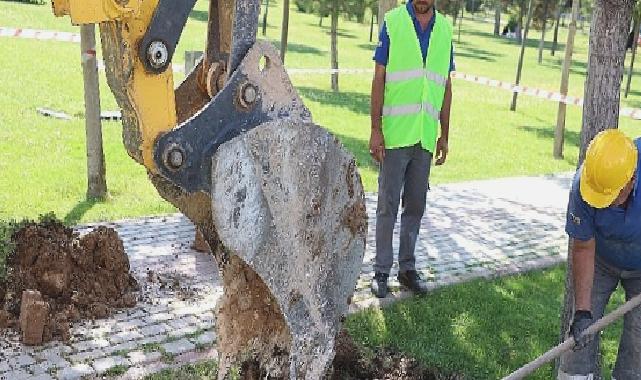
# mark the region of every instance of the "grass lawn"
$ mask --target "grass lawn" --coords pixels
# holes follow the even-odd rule
[[[553,269],[517,276],[489,281],[475,281],[438,290],[425,296],[402,301],[383,309],[370,309],[348,317],[345,326],[358,343],[368,351],[383,346],[391,347],[415,357],[428,367],[440,369],[443,374],[459,374],[470,380],[493,380],[502,378],[556,345],[559,331],[559,315],[563,297],[565,265]],[[215,374],[215,363],[207,362],[149,376],[146,380],[185,379],[203,379]],[[611,378],[622,323],[619,321],[605,330],[602,336],[605,380]],[[548,364],[527,379],[534,380],[552,380],[553,364]],[[622,292],[616,292],[610,310],[624,302]]]
[[[85,199],[86,180],[82,84],[78,45],[61,42],[0,38],[0,219],[32,217],[53,211],[68,224],[171,212],[175,209],[161,199],[148,181],[144,169],[126,156],[120,137],[121,125],[106,121],[103,126],[110,198],[102,203]],[[390,345],[415,356],[428,365],[466,374],[469,379],[497,379],[556,344],[563,284],[564,267],[495,281],[479,281],[445,289],[380,310],[372,310],[351,316],[346,325],[358,341],[367,347]],[[432,184],[516,175],[534,175],[572,170],[577,164],[581,108],[568,107],[565,160],[551,158],[556,111],[556,104],[520,95],[517,112],[508,111],[512,93],[455,80],[449,159],[445,166],[433,169]],[[294,74],[292,79],[318,123],[336,134],[357,159],[367,191],[376,191],[376,169],[368,154],[370,74],[342,75],[340,81],[341,93],[332,93],[327,75]],[[519,47],[514,41],[491,36],[493,25],[465,18],[460,41],[455,42],[457,70],[507,81],[514,79]],[[292,8],[287,66],[294,68],[328,68],[330,59],[328,27],[318,27],[318,17],[297,12]],[[0,26],[77,31],[67,20],[53,18],[48,4],[42,6],[0,1]],[[369,26],[340,20],[339,59],[341,68],[370,68],[373,43],[368,42]],[[552,90],[558,89],[562,52],[553,57],[546,51],[543,65],[536,64],[536,49],[527,49],[522,84]],[[207,1],[199,0],[176,53],[178,63],[183,60],[185,50],[201,50],[205,39]],[[587,57],[587,35],[578,32],[569,93],[582,97]],[[272,1],[267,38],[276,42],[280,35],[280,4]],[[609,370],[615,358],[617,327],[605,333],[605,367]],[[59,121],[38,116],[36,107],[48,107],[74,115],[73,121]],[[630,98],[623,100],[622,106],[641,107],[641,89],[637,71]],[[631,136],[640,136],[639,122],[623,117],[619,126]],[[102,109],[111,110],[117,108],[103,77],[102,84]],[[183,369],[195,377],[214,370],[210,367]],[[550,379],[550,368],[539,372],[535,379]],[[537,31],[527,46],[536,47]],[[561,28],[560,41],[565,41],[566,29]]]
[[[170,212],[175,209],[160,198],[146,179],[145,171],[126,156],[120,140],[121,127],[118,123],[107,122],[103,125],[110,197],[105,203],[85,199],[85,170],[82,87],[77,44],[2,38],[0,42],[0,76],[3,86],[0,98],[0,219],[30,217],[52,210],[69,224]],[[447,165],[433,169],[432,184],[516,175],[532,175],[572,170],[576,164],[581,112],[579,107],[569,107],[566,138],[566,160],[551,159],[553,133],[556,117],[556,104],[521,95],[517,112],[508,111],[511,93],[461,81],[455,81],[451,131],[450,154]],[[370,74],[342,75],[340,79],[341,93],[335,94],[330,90],[328,75],[293,74],[292,79],[318,123],[336,134],[355,155],[368,191],[376,191],[376,167],[368,155]],[[513,41],[491,36],[492,24],[465,19],[460,42],[455,43],[457,67],[459,71],[505,80],[513,80],[519,46]],[[317,16],[301,14],[293,10],[290,31],[290,43],[286,62],[289,67],[329,68],[329,36],[327,26],[319,27]],[[53,18],[49,5],[32,5],[1,1],[0,6],[0,26],[74,31],[68,20]],[[342,68],[370,68],[373,45],[368,40],[370,26],[342,20],[339,41],[339,61]],[[546,51],[543,65],[536,65],[536,49],[528,49],[525,60],[523,83],[553,90],[558,87],[561,51],[554,58]],[[184,50],[202,50],[205,35],[207,2],[200,0],[191,16],[176,55],[177,61],[182,61]],[[570,92],[581,96],[587,56],[587,36],[578,32]],[[276,42],[280,35],[280,4],[272,2],[266,38]],[[34,110],[43,105],[75,116],[74,121],[58,121],[39,116]],[[116,105],[103,78],[102,85],[102,105],[105,110],[115,109]],[[637,122],[623,118],[620,126],[629,134],[638,135]],[[623,103],[627,106],[641,106],[641,93],[633,88],[632,96]],[[566,30],[562,27],[559,40],[564,41]]]

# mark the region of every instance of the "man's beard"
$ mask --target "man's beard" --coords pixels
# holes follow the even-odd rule
[[[416,13],[419,14],[423,14],[428,13],[430,9],[430,4],[427,2],[420,1],[422,2],[420,2],[414,1],[414,8]]]

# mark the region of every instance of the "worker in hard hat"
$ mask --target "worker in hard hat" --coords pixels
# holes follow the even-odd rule
[[[641,196],[636,182],[639,177],[639,151],[641,139],[633,141],[619,130],[611,129],[599,133],[589,145],[584,162],[577,172],[571,189],[567,213],[566,230],[571,239],[572,267],[574,286],[574,315],[570,330],[577,343],[574,351],[570,351],[562,356],[558,380],[590,380],[600,376],[596,373],[598,338],[582,336],[585,329],[602,317],[608,300],[619,284],[624,288],[627,300],[641,292]],[[615,380],[626,380],[641,379],[641,308],[637,308],[626,314],[616,362],[612,376]]]

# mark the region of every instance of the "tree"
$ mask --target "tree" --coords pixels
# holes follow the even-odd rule
[[[282,29],[281,32],[281,59],[284,65],[285,61],[285,56],[287,48],[288,38],[289,13],[290,4],[289,0],[284,0],[283,3],[284,8],[283,9]]]
[[[571,67],[574,44],[574,40],[577,28],[576,26],[579,10],[579,0],[573,0],[572,11],[572,16],[569,28],[566,46],[565,57],[563,64],[560,91],[561,95],[567,95],[570,66]],[[560,159],[563,158],[563,151],[566,111],[567,105],[563,102],[559,102],[559,106],[557,116],[557,122],[555,130],[555,134],[553,154],[554,158]]]
[[[436,4],[437,9],[440,13],[451,16],[453,19],[453,25],[457,25],[456,24],[461,8],[462,0],[439,0]]]
[[[565,0],[559,0],[559,2],[555,15],[556,15],[555,20],[554,35],[551,48],[551,54],[553,57],[558,46],[558,33],[561,15],[562,12],[564,8]]]
[[[641,24],[641,3],[637,3],[635,7],[634,14],[633,18],[634,18],[633,24],[632,37],[631,60],[628,72],[625,91],[625,97],[627,98],[630,90],[632,75],[633,75],[635,59],[637,49]]]
[[[517,87],[520,83],[520,80],[522,71],[523,61],[527,36],[531,19],[532,13],[532,0],[529,0],[529,2],[524,34],[521,43],[521,47],[518,65],[517,70],[516,83]],[[515,112],[517,103],[518,92],[515,91],[513,94],[513,98],[510,110]]]
[[[379,29],[379,33],[381,29],[382,29],[384,17],[387,12],[397,6],[397,0],[378,0],[378,13]]]
[[[501,31],[500,30],[501,13],[502,9],[502,1],[500,0],[496,0],[494,1],[495,13],[494,34],[495,36],[499,36]]]
[[[107,196],[106,174],[100,113],[101,112],[99,87],[98,70],[96,56],[95,27],[94,23],[80,26],[81,44],[81,56],[84,84],[85,115],[86,131],[87,164],[88,186],[86,194],[87,198],[94,198],[101,199]]]
[[[542,62],[543,50],[544,46],[546,29],[547,21],[551,3],[554,0],[542,0],[542,2],[538,4],[537,9],[535,13],[535,21],[539,21],[541,25],[541,37],[539,43],[538,59],[538,63],[541,64]],[[542,16],[539,19],[539,12],[542,7]]]
[[[627,38],[634,4],[634,0],[595,0],[590,32],[589,45],[588,72],[584,93],[583,119],[581,134],[581,147],[578,161],[580,166],[583,161],[588,144],[598,132],[607,128],[617,128],[619,119],[620,94]],[[565,338],[573,317],[574,309],[574,291],[572,271],[572,252],[570,244],[568,250],[568,266],[566,280],[565,300],[561,316],[561,341]],[[595,379],[601,379],[600,367],[595,374]]]

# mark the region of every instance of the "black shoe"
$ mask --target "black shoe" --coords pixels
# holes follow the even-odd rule
[[[371,285],[371,290],[374,295],[378,298],[385,298],[388,293],[388,274],[379,272],[376,272],[372,280]]]
[[[400,284],[415,293],[420,294],[426,293],[428,290],[426,285],[415,270],[410,270],[403,272],[399,272],[398,277],[397,277]]]

